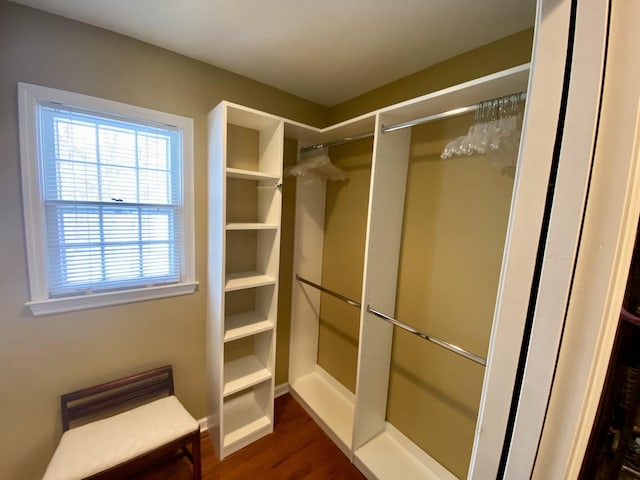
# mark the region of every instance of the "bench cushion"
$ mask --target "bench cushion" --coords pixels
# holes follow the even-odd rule
[[[128,411],[69,430],[64,433],[42,480],[63,480],[80,479],[98,473],[142,455],[171,441],[193,432],[199,428],[198,422],[188,413],[175,396],[169,396]]]

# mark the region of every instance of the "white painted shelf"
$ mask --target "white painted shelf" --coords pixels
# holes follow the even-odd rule
[[[278,224],[266,223],[260,223],[256,222],[254,223],[229,223],[225,226],[227,231],[233,231],[256,230],[275,230],[278,228]]]
[[[388,423],[387,429],[368,442],[362,447],[356,450],[354,454],[354,463],[369,479],[420,480],[458,480],[455,476],[400,433]]]
[[[224,417],[225,433],[223,437],[223,448],[230,452],[236,450],[269,432],[272,431],[272,425],[267,414],[263,411],[255,397],[253,392],[250,392],[225,403],[223,413]]]
[[[315,371],[300,378],[290,385],[291,392],[299,402],[349,458],[352,454],[351,449],[354,412],[354,403],[353,394],[333,379],[321,367],[316,367]]]
[[[225,318],[225,326],[224,343],[274,329],[274,325],[273,321],[256,311],[252,311],[230,316]]]
[[[224,380],[223,395],[228,396],[258,384],[264,381],[271,379],[271,373],[260,361],[255,355],[249,355],[224,364]]]
[[[267,275],[254,271],[249,272],[244,272],[228,274],[226,275],[225,284],[225,291],[232,291],[269,285],[276,283],[276,279]]]
[[[262,181],[267,180],[278,180],[280,177],[280,175],[275,173],[267,173],[258,171],[248,170],[233,168],[227,168],[226,171],[227,177],[248,180]]]
[[[502,96],[526,91],[529,76],[530,64],[524,64],[501,71],[440,90],[403,102],[380,109],[379,113],[384,117],[385,125],[405,122],[451,110],[451,109],[475,105],[482,101]]]

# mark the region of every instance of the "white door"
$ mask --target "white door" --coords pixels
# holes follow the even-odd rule
[[[487,368],[469,477],[476,479],[500,478],[513,479],[530,478],[544,421],[564,325],[566,308],[571,289],[591,171],[598,119],[608,20],[608,3],[595,1],[543,0],[538,3],[533,55],[524,132],[521,148]],[[539,478],[563,478],[554,476],[543,476]]]
[[[548,408],[533,472],[533,478],[545,479],[554,478],[572,479],[578,476],[598,405],[620,312],[640,211],[640,179],[638,151],[639,126],[640,68],[637,51],[640,40],[638,21],[640,17],[640,1],[609,2],[610,16],[604,86],[591,177],[574,277],[566,311],[566,321]],[[536,362],[540,352],[532,352],[532,362]],[[524,380],[533,384],[531,377]]]

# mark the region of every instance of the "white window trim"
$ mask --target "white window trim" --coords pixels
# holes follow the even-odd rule
[[[37,316],[128,303],[193,293],[199,284],[195,279],[195,256],[193,162],[193,120],[189,118],[80,94],[19,82],[18,89],[20,144],[25,231],[30,290],[30,300],[24,304]],[[46,231],[38,149],[37,103],[41,99],[85,108],[97,111],[158,122],[179,128],[182,135],[183,229],[183,255],[181,281],[175,284],[50,299],[47,278]]]

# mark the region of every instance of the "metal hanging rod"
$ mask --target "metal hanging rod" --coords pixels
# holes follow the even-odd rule
[[[259,185],[255,187],[259,190],[271,190],[276,189],[281,190],[283,186],[283,184],[281,183],[276,183],[278,184],[270,185]]]
[[[423,117],[414,120],[388,125],[382,125],[381,132],[386,133],[427,123],[438,120],[473,112],[479,109],[482,102],[478,104],[470,105]],[[300,153],[306,153],[315,150],[330,147],[347,143],[370,137],[375,133],[367,133],[360,135],[347,137],[339,140],[309,146],[301,148]],[[508,98],[512,96],[518,96],[517,101],[522,101],[526,100],[526,92],[520,92],[515,94],[505,96],[499,98]]]
[[[433,121],[473,112],[477,110],[477,105],[472,105],[470,106],[462,107],[439,113],[413,120],[389,125],[383,125],[381,129],[382,133],[386,133],[398,130],[415,126]]]
[[[386,133],[423,124],[429,122],[473,112],[480,108],[480,104],[476,104],[474,105],[466,106],[435,114],[423,117],[414,120],[388,125],[383,125],[381,129],[383,133]],[[526,92],[521,92],[514,94],[505,96],[500,98],[508,99],[510,97],[517,96],[517,101],[524,101],[526,98]]]
[[[367,138],[374,136],[374,133],[366,133],[364,134],[347,137],[339,140],[313,145],[301,148],[300,151],[303,154],[312,151],[330,147],[348,143]]]
[[[463,349],[457,346],[440,339],[408,325],[396,319],[374,309],[368,305],[366,309],[368,313],[370,313],[388,322],[424,339],[436,344],[450,351],[473,361],[481,365],[486,366],[486,359]],[[361,308],[361,304],[349,298],[306,279],[297,274],[295,278],[299,281],[330,295],[358,308]]]
[[[388,322],[424,339],[436,344],[450,351],[475,362],[486,367],[486,359],[447,342],[408,325],[396,319],[374,309],[367,305],[366,311]]]
[[[341,300],[349,304],[358,308],[361,308],[361,304],[342,295],[338,293],[321,286],[302,277],[296,274],[296,280],[311,286],[321,291]]]

